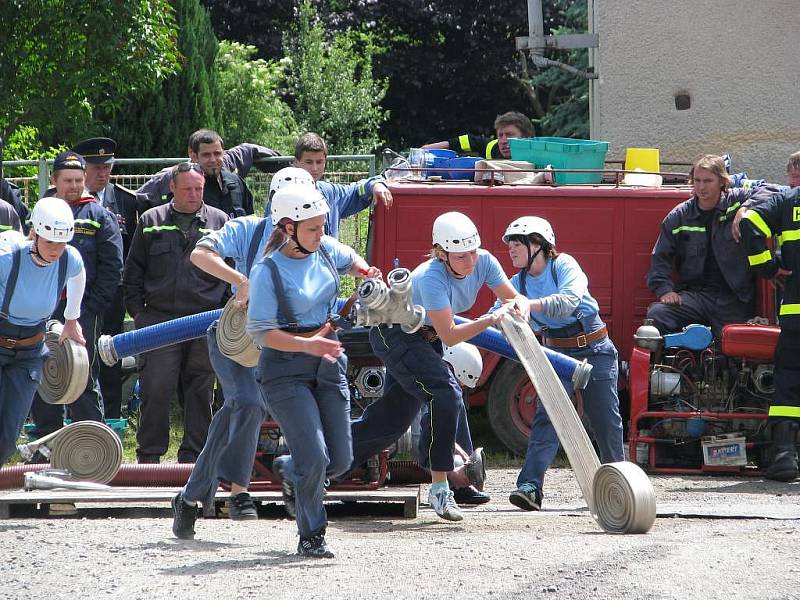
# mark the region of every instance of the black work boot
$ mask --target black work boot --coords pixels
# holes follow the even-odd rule
[[[796,420],[783,420],[772,425],[773,448],[775,452],[773,462],[766,470],[765,477],[769,479],[786,482],[796,480],[800,474],[798,470],[798,458],[796,444],[797,432],[800,425]]]
[[[183,501],[182,494],[179,492],[172,500],[173,518],[174,516],[172,528],[174,534],[177,538],[188,540],[194,539],[195,535],[194,527],[197,516],[197,507],[190,505]]]
[[[258,515],[256,507],[251,497],[248,492],[242,492],[231,496],[229,503],[229,518],[232,520],[258,520]]]
[[[325,534],[326,530],[324,527],[307,537],[301,537],[298,546],[298,554],[305,557],[316,558],[333,558],[334,554],[328,547],[325,541]]]

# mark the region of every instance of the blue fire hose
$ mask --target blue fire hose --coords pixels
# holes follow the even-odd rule
[[[111,366],[117,363],[120,359],[204,336],[209,326],[222,315],[222,309],[217,309],[164,322],[113,336],[103,335],[98,340],[98,351],[104,363]],[[583,389],[588,382],[592,366],[585,361],[582,362],[544,347],[545,353],[558,376],[563,380],[571,381],[576,389]],[[509,343],[497,329],[490,328],[469,340],[475,345],[513,360],[518,360],[516,353]],[[337,312],[347,299],[338,299],[335,306]],[[463,323],[467,320],[456,316],[455,323]]]
[[[569,356],[554,351],[543,346],[544,352],[556,373],[562,380],[571,381],[575,389],[584,389],[588,383],[592,367],[586,360],[579,361]],[[499,330],[490,327],[472,338],[469,341],[477,346],[518,362],[519,360],[515,351]],[[465,323],[470,321],[456,315],[454,319],[457,324]]]
[[[121,359],[163,347],[180,343],[205,336],[208,328],[215,320],[219,319],[222,313],[222,309],[217,309],[183,317],[112,336],[104,335],[99,338],[97,344],[100,357],[106,365],[112,366]]]

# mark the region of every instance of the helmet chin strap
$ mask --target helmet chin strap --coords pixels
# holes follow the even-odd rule
[[[290,237],[294,241],[296,245],[298,250],[305,255],[309,255],[314,252],[303,247],[299,241],[297,234],[298,227],[297,226],[297,222],[293,222],[293,232]]]
[[[532,253],[530,244],[527,244],[528,256],[527,265],[525,271],[529,271],[534,261],[538,255],[542,252],[543,248],[541,245],[536,252]]]
[[[459,273],[459,272],[455,270],[450,262],[449,255],[449,251],[446,255],[445,263],[458,279],[462,279],[466,277],[466,275],[463,275]]]
[[[38,242],[39,238],[38,234],[36,234],[30,253],[33,261],[36,266],[42,267],[46,267],[52,264],[52,261],[49,261],[42,257],[38,250]]]

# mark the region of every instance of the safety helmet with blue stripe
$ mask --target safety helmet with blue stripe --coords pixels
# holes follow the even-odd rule
[[[31,214],[31,221],[36,234],[51,242],[61,242],[66,243],[72,240],[74,235],[74,217],[71,209],[65,200],[55,197],[46,197],[39,200],[35,205]]]

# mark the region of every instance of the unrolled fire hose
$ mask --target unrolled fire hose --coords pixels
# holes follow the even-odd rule
[[[247,308],[237,304],[233,295],[227,302],[219,319],[216,330],[216,342],[221,353],[244,367],[255,367],[258,363],[260,351],[246,331],[247,313]]]
[[[500,327],[510,342],[535,387],[568,457],[578,483],[592,515],[604,531],[615,533],[645,533],[651,529],[656,517],[656,505],[653,487],[644,471],[632,462],[609,463],[601,466],[594,449],[574,407],[528,323],[516,315],[508,314],[500,322]]]
[[[23,459],[29,460],[37,450],[45,457],[49,457],[51,466],[55,469],[65,471],[77,480],[98,482],[104,484],[110,482],[116,475],[122,463],[122,444],[116,433],[109,427],[103,423],[91,421],[82,421],[68,425],[57,431],[32,442],[17,447]]]
[[[86,387],[89,376],[89,364],[87,350],[84,346],[70,339],[65,340],[63,344],[59,343],[59,339],[63,330],[63,326],[60,322],[53,320],[47,323],[45,338],[49,353],[44,363],[42,381],[38,387],[38,391],[43,400],[50,404],[70,404],[76,401]]]

